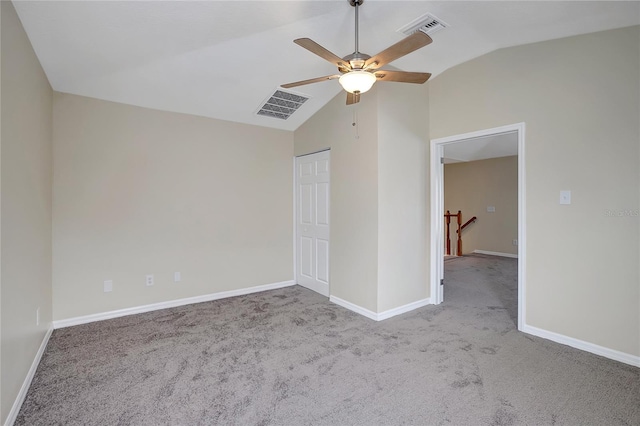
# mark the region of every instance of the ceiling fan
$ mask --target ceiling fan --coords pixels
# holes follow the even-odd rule
[[[359,51],[359,30],[358,7],[362,5],[365,0],[347,0],[349,4],[355,8],[355,51],[343,58],[339,57],[307,37],[294,40],[295,43],[335,65],[336,65],[340,74],[331,75],[285,84],[280,87],[290,88],[313,83],[337,79],[347,93],[347,105],[358,103],[361,94],[369,90],[377,80],[421,84],[431,77],[430,73],[381,70],[379,68],[392,61],[408,54],[431,43],[432,39],[425,33],[418,31],[372,57]]]

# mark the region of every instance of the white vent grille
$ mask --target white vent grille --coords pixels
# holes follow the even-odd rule
[[[286,120],[305,102],[310,98],[301,95],[288,92],[281,90],[276,90],[264,103],[257,112],[258,115],[276,118]]]
[[[397,31],[406,35],[411,35],[417,31],[421,31],[429,35],[439,31],[450,26],[435,16],[430,14],[425,14],[397,30]]]

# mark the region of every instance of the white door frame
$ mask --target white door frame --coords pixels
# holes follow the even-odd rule
[[[525,169],[525,122],[515,124],[446,137],[431,140],[430,155],[430,166],[431,180],[430,203],[431,224],[430,228],[431,242],[431,271],[430,278],[431,300],[433,304],[440,304],[443,300],[443,287],[440,283],[444,276],[444,227],[443,223],[444,207],[444,168],[441,161],[443,157],[445,145],[453,144],[481,137],[516,132],[518,137],[518,330],[522,331],[525,325],[526,269],[526,216]]]

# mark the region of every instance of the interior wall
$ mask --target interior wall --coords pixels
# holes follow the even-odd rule
[[[0,292],[1,308],[0,424],[5,422],[41,344],[52,323],[51,266],[52,253],[51,236],[52,196],[52,90],[19,20],[12,3],[4,0],[0,3],[1,25],[1,122],[0,198],[1,254]],[[35,324],[39,308],[39,325]]]
[[[640,356],[640,274],[637,266],[640,252],[638,212],[640,201],[640,98],[640,27],[637,26],[499,50],[455,67],[436,77],[430,84],[430,121],[431,139],[521,122],[526,122],[525,166],[526,170],[527,228],[526,324],[632,355]],[[572,205],[559,205],[559,190],[572,190]]]
[[[294,152],[296,156],[307,154],[331,148],[330,239],[330,295],[334,296],[374,312],[378,309],[377,303],[378,209],[378,162],[377,91],[375,85],[372,90],[362,95],[361,100],[356,106],[346,106],[343,91],[294,132],[295,147]],[[357,126],[353,126],[354,120],[354,110],[357,114]]]
[[[54,101],[54,183],[53,227],[54,245],[53,270],[54,316],[56,320],[190,297],[293,280],[292,175],[293,133],[289,132],[131,106],[55,92]],[[113,280],[113,292],[103,292],[103,280]],[[146,274],[154,274],[154,286],[145,286]],[[174,282],[174,272],[181,272],[181,282]]]
[[[430,290],[428,274],[429,246],[427,238],[430,221],[428,203],[429,198],[428,173],[428,121],[424,119],[428,109],[428,85],[385,83],[378,86],[378,313],[429,298]]]
[[[428,123],[423,117],[428,108],[428,89],[426,85],[379,84],[362,96],[360,104],[346,107],[343,92],[337,96],[295,132],[295,155],[301,155],[331,148],[331,264],[330,291],[331,295],[377,313],[429,298],[427,226],[428,222]],[[352,126],[356,116],[357,126]]]
[[[476,222],[471,224],[462,232],[463,254],[468,254],[476,250],[482,250],[518,255],[518,247],[512,244],[513,240],[518,238],[518,156],[509,156],[482,160],[448,164],[444,164],[444,209],[454,214],[461,210],[463,224],[474,216],[478,218]],[[452,252],[455,250],[457,237],[456,230],[456,219],[452,218],[450,233]],[[495,212],[487,212],[487,206],[495,206]]]

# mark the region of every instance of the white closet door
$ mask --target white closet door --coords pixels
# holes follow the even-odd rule
[[[328,297],[329,293],[329,228],[330,224],[329,211],[330,169],[330,151],[325,151],[296,158],[296,225],[297,253],[296,257],[297,267],[297,283]]]

